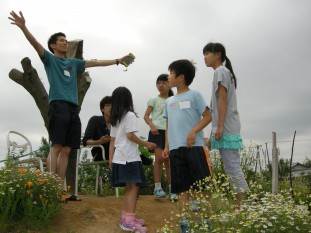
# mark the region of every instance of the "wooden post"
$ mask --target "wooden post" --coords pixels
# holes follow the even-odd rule
[[[272,194],[276,194],[278,191],[278,150],[276,144],[276,133],[274,132],[272,132]]]

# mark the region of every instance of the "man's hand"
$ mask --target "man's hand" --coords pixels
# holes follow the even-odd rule
[[[17,14],[13,11],[10,12],[11,17],[7,17],[11,20],[11,24],[18,26],[24,34],[26,38],[33,47],[37,52],[41,59],[42,58],[44,57],[44,51],[45,51],[43,47],[36,39],[31,33],[26,26],[26,22],[24,17],[21,11],[19,13],[20,15]]]
[[[123,57],[118,59],[119,63],[120,64],[124,66],[125,66],[123,63],[123,62],[126,58],[131,57],[130,55],[126,55]],[[135,61],[133,60],[131,63],[132,63]]]
[[[110,140],[110,136],[109,135],[106,135],[102,136],[99,140],[100,143],[98,144],[104,144],[109,142]]]
[[[21,11],[19,13],[20,15],[17,14],[13,11],[11,11],[10,14],[13,17],[7,17],[11,20],[11,24],[18,26],[19,28],[23,28],[24,27],[26,22]]]

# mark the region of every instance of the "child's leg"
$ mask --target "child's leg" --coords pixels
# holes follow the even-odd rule
[[[171,192],[171,171],[170,164],[169,160],[164,160],[164,163],[166,171],[167,182],[169,191],[169,195],[168,198],[172,201],[177,201],[178,199],[178,198],[176,194]]]
[[[158,147],[154,150],[155,156],[155,160],[153,173],[154,177],[154,181],[155,185],[154,194],[155,198],[162,198],[166,196],[166,194],[163,190],[162,186],[161,185],[161,177],[162,165],[164,160],[162,157],[162,151],[164,151],[160,148]]]
[[[147,229],[149,228],[141,226],[144,224],[144,220],[140,219],[136,219],[136,215],[135,213],[137,200],[137,196],[139,188],[136,184],[127,184],[126,187],[126,192],[124,201],[125,207],[125,211],[122,211],[122,214],[119,225],[122,230],[134,232],[146,233],[149,230]]]
[[[125,207],[125,211],[128,213],[135,213],[137,200],[137,196],[139,189],[139,187],[135,184],[126,184],[126,192],[124,200]]]
[[[154,178],[154,183],[158,183],[161,182],[161,170],[164,158],[163,160],[162,155],[162,151],[164,151],[160,148],[158,147],[154,150],[155,156],[154,168],[153,172]]]
[[[244,197],[246,192],[250,189],[249,188],[244,176],[240,163],[240,158],[239,151],[236,149],[220,149],[219,151],[224,164],[224,169],[226,174],[230,176],[230,181],[229,179],[230,184],[235,186],[236,192],[238,193],[237,196],[238,203],[240,203]]]
[[[171,172],[169,160],[164,160],[164,164],[166,172],[166,176],[168,185],[172,184],[171,183]]]
[[[139,187],[135,184],[127,184],[126,187],[126,191],[124,199],[124,211],[123,209],[121,216],[120,223],[121,225],[123,221],[125,221],[127,215],[133,215],[134,217],[134,222],[140,225],[144,225],[145,221],[142,219],[136,219],[134,214],[136,209],[137,198],[138,190],[139,192]],[[133,200],[133,197],[134,195],[135,197]],[[135,193],[137,193],[136,196],[135,196]]]

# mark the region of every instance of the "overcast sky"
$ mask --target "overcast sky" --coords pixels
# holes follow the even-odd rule
[[[10,24],[8,17],[11,10],[23,12],[28,28],[45,48],[47,40],[51,34],[61,31],[66,34],[68,40],[82,39],[84,43],[84,59],[116,59],[132,51],[137,58],[125,73],[122,66],[114,66],[88,69],[92,80],[92,84],[85,98],[80,115],[83,132],[91,115],[100,115],[99,102],[102,97],[110,94],[117,86],[125,86],[132,91],[136,111],[139,115],[140,136],[147,137],[148,128],[143,119],[147,100],[158,94],[155,84],[156,77],[162,73],[167,73],[167,67],[173,61],[179,59],[188,59],[196,62],[197,72],[194,81],[190,88],[200,91],[210,104],[213,70],[205,66],[201,49],[209,42],[220,42],[224,44],[238,80],[238,105],[242,126],[241,134],[246,142],[252,141],[265,147],[266,141],[271,155],[272,131],[276,132],[281,158],[290,158],[293,135],[297,131],[294,153],[294,162],[303,162],[306,157],[311,158],[311,55],[311,33],[310,29],[311,17],[311,2],[307,0],[221,0],[217,1],[207,0],[121,0],[117,1],[95,0],[84,1],[80,0],[70,1],[56,0],[52,1],[32,0],[25,1],[12,0],[0,2],[0,52],[1,56],[0,83],[0,159],[4,158],[6,151],[6,131],[15,129],[29,137],[35,150],[39,147],[41,136],[48,137],[43,121],[33,99],[25,89],[11,80],[8,75],[12,67],[22,71],[21,60],[25,57],[29,57],[48,91],[49,86],[43,66],[37,54],[27,41],[18,27]]]

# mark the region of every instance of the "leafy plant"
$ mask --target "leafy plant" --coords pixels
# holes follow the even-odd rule
[[[60,203],[61,192],[60,179],[56,176],[49,173],[41,173],[41,171],[32,168],[26,169],[18,169],[14,166],[7,168],[0,169],[0,232],[11,229],[18,225],[23,225],[29,228],[34,228],[46,226],[47,224],[57,212],[60,208],[61,204]]]
[[[196,192],[189,192],[191,199],[199,201],[200,205],[200,212],[192,212],[187,204],[179,206],[165,221],[165,225],[156,232],[169,233],[180,232],[180,221],[187,219],[188,232],[237,232],[241,233],[270,232],[311,232],[311,227],[310,223],[311,218],[308,206],[304,201],[298,204],[292,199],[290,193],[286,191],[273,195],[269,192],[265,192],[261,191],[261,185],[254,183],[249,184],[251,189],[258,191],[250,193],[247,199],[237,208],[235,204],[235,195],[231,190],[229,186],[228,178],[221,174],[215,174],[213,178],[209,177],[198,183],[200,189]]]

